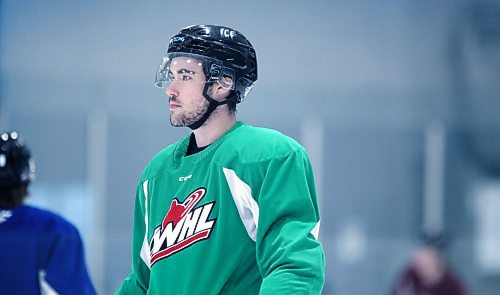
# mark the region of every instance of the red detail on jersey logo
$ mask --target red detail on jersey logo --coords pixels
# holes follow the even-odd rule
[[[169,222],[173,222],[174,227],[181,220],[185,217],[188,212],[199,202],[204,195],[206,191],[203,187],[192,192],[188,197],[183,203],[179,204],[177,199],[174,199],[171,204],[170,208],[165,217],[162,223],[162,229],[164,229]]]
[[[208,239],[215,224],[216,218],[209,220],[209,216],[214,206],[215,202],[211,202],[201,206],[194,208],[200,201],[206,193],[206,188],[199,188],[193,191],[181,204],[177,198],[172,201],[171,205],[160,226],[156,227],[150,243],[151,254],[151,265],[161,259],[165,258],[186,248],[201,240]]]

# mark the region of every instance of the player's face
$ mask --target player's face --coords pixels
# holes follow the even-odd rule
[[[437,251],[429,247],[422,247],[415,253],[414,262],[414,266],[419,276],[425,281],[435,283],[440,279],[443,274],[444,268],[444,263],[440,257]]]
[[[203,96],[203,90],[206,82],[206,78],[203,71],[203,66],[201,62],[195,59],[187,57],[175,57],[172,61],[169,70],[169,78],[171,82],[164,92],[169,96],[170,120],[171,124],[176,127],[181,127],[188,126],[198,121],[207,110],[209,103]]]

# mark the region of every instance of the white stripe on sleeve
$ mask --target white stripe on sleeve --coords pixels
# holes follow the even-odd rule
[[[246,229],[248,234],[253,241],[256,241],[259,216],[259,208],[257,203],[252,196],[251,189],[248,184],[241,180],[236,174],[234,170],[223,167],[223,171],[230,189],[233,199],[235,203],[241,219]]]
[[[320,227],[320,222],[319,220],[311,231],[311,234],[316,238],[314,239],[318,240]]]
[[[46,280],[45,278],[46,274],[45,271],[41,270],[39,272],[39,279],[40,289],[41,295],[58,295],[58,294]]]
[[[140,256],[141,258],[148,267],[149,268],[151,268],[150,257],[150,249],[148,241],[148,180],[147,180],[143,182],[143,188],[145,199],[145,229],[145,233],[142,247],[141,248]]]

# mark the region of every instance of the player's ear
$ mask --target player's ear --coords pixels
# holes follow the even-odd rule
[[[218,82],[220,85],[222,87],[226,89],[232,89],[233,84],[233,80],[229,77],[226,76],[221,79],[218,80]]]
[[[224,78],[218,80],[216,84],[214,96],[224,98],[228,96],[232,88],[233,84],[233,80],[229,77],[222,77]]]

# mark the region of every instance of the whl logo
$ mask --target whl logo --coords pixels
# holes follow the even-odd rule
[[[206,189],[202,187],[197,189],[190,194],[181,204],[176,197],[171,203],[170,208],[160,225],[155,228],[153,236],[150,243],[151,254],[151,265],[158,261],[182,250],[198,242],[209,238],[211,232],[216,222],[216,218],[209,220],[209,216],[213,208],[215,201],[203,205],[195,208],[206,193]]]

